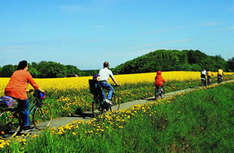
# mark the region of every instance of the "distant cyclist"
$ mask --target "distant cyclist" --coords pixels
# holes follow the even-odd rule
[[[109,77],[111,77],[111,78],[116,85],[119,85],[116,81],[112,72],[109,68],[109,62],[105,61],[103,65],[103,67],[99,72],[100,79],[99,80],[100,84],[103,89],[102,90],[103,101],[111,105],[112,105],[111,98],[112,100],[112,95],[114,91],[114,89],[108,82]],[[108,91],[108,96],[107,99],[105,93],[104,89],[107,89]]]
[[[201,84],[202,86],[206,86],[206,70],[204,68],[201,72]]]
[[[218,69],[217,75],[218,83],[222,82],[223,80],[223,70],[222,69]]]
[[[12,97],[17,100],[19,104],[18,107],[20,113],[20,117],[23,121],[22,126],[23,124],[22,129],[25,130],[31,129],[30,125],[29,110],[29,101],[27,97],[26,90],[26,89],[29,83],[30,84],[32,85],[34,89],[38,89],[38,90],[42,91],[33,79],[31,75],[28,71],[28,65],[27,61],[24,60],[19,62],[17,69],[12,75],[6,87],[5,88],[5,95],[8,96]]]
[[[155,99],[160,95],[161,97],[163,92],[164,93],[163,83],[166,82],[162,76],[162,72],[161,71],[157,71],[157,75],[155,77]]]
[[[212,75],[211,71],[207,71],[207,85],[210,85],[211,83],[211,79]]]

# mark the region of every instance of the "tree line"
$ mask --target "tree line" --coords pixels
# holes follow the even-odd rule
[[[234,72],[234,57],[226,61],[220,56],[209,56],[202,52],[198,50],[183,50],[181,51],[177,50],[157,50],[126,62],[115,67],[111,69],[114,74],[126,74],[135,73],[154,72],[158,70],[167,71],[174,71],[178,70],[189,71],[200,71],[204,69],[212,71],[217,71],[217,69],[221,68],[225,71],[229,71]],[[35,62],[29,63],[29,71],[33,77],[38,78],[53,78],[64,77],[85,76],[90,76],[98,73],[98,70],[79,70],[76,66],[70,65],[64,65],[56,62],[50,61],[42,61],[38,63]],[[12,65],[11,64],[0,67],[0,77],[10,77],[12,73],[17,69],[17,65]]]
[[[114,72],[118,74],[136,73],[147,72],[154,72],[158,70],[167,71],[176,71],[180,70],[185,71],[200,71],[204,69],[212,71],[216,71],[220,68],[224,70],[225,71],[234,71],[234,58],[230,59],[226,61],[220,56],[209,56],[202,52],[198,50],[181,50],[183,51],[175,50],[158,50],[154,51],[134,59],[126,62],[116,67],[115,66]]]
[[[80,70],[75,66],[71,65],[64,65],[56,62],[50,61],[42,61],[38,63],[35,62],[29,63],[29,71],[32,75],[33,77],[38,78],[51,78],[66,77],[77,76],[80,74]],[[5,65],[2,67],[0,67],[0,76],[3,77],[10,77],[17,67],[17,65],[13,65],[9,64],[10,65]]]

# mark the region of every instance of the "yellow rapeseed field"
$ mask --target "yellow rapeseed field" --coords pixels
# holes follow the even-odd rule
[[[59,78],[39,79],[34,79],[37,83],[42,89],[47,90],[52,88],[59,89],[81,89],[88,88],[88,80],[92,78],[91,76],[87,77],[81,77],[63,78]],[[131,74],[115,75],[116,80],[117,80],[120,85],[128,83],[133,83],[150,82],[154,82],[154,77],[155,79],[156,72],[152,72],[154,73],[143,73]],[[175,80],[177,81],[192,80],[196,80],[200,79],[200,72],[184,71],[171,71],[169,72],[163,72],[162,74],[165,80],[167,81],[171,81]],[[9,78],[0,78],[0,94],[3,95],[3,92],[6,85],[9,80]],[[216,73],[214,72],[213,74],[215,78],[216,77]],[[227,75],[232,74],[234,73],[225,73]],[[111,78],[109,81],[111,82]]]

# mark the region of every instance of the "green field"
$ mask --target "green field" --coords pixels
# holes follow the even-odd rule
[[[234,98],[233,94],[234,84],[226,84],[217,87],[204,90],[194,91],[181,96],[177,96],[169,100],[160,101],[150,105],[140,106],[133,108],[126,112],[122,112],[107,114],[104,116],[100,116],[91,122],[84,124],[77,123],[79,128],[71,128],[59,134],[59,129],[52,132],[47,131],[38,137],[28,141],[23,145],[23,143],[14,142],[10,146],[5,148],[2,152],[90,152],[164,152],[196,152],[194,153],[215,152],[232,152],[234,144],[233,134],[234,134],[233,122],[234,118],[233,110],[234,106],[233,104]]]

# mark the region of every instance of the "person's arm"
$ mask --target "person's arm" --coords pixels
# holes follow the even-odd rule
[[[119,85],[116,80],[111,70],[110,73],[111,74],[109,74],[114,83],[118,86]]]
[[[161,75],[161,80],[164,84],[165,82],[165,81],[163,77]]]
[[[115,79],[114,77],[111,77],[114,83],[118,86],[119,85]]]
[[[44,92],[37,84],[33,79],[30,73],[28,71],[27,75],[27,79],[28,81],[34,89],[38,90],[42,92]]]

